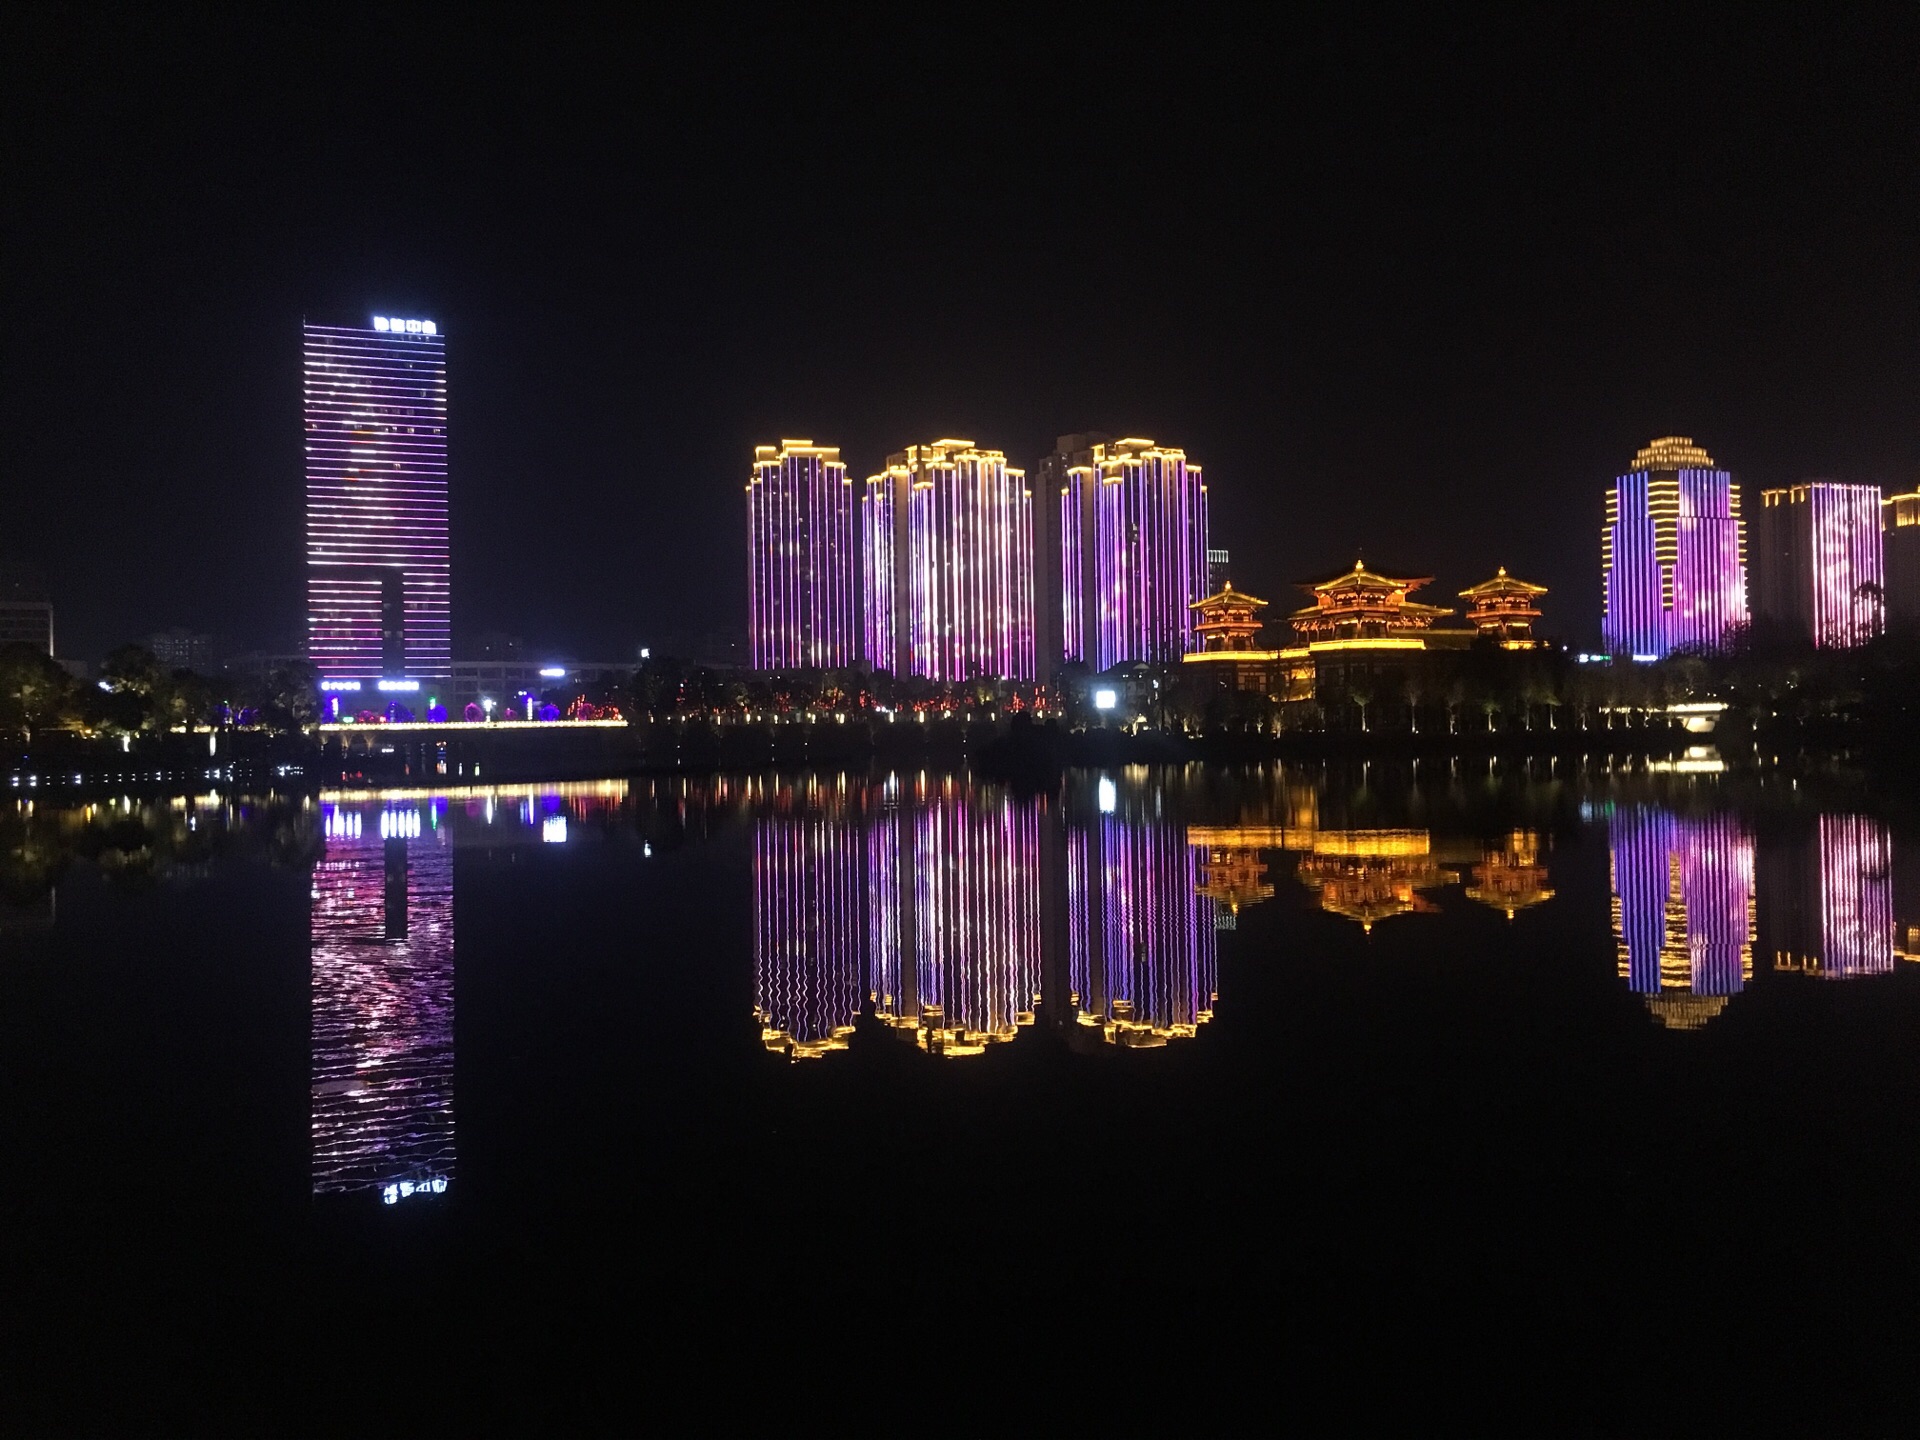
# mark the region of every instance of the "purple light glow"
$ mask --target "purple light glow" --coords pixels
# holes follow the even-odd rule
[[[1890,832],[1867,816],[1826,814],[1819,819],[1822,973],[1837,979],[1885,973],[1893,969],[1894,920],[1891,883],[1892,851]]]
[[[313,1191],[317,1193],[363,1190],[430,1176],[444,1182],[454,1168],[454,975],[453,860],[450,832],[443,826],[423,826],[420,809],[322,805],[326,852],[313,874],[311,913]]]
[[[1731,815],[1689,820],[1658,809],[1627,807],[1615,811],[1610,820],[1610,862],[1619,971],[1631,990],[1652,1002],[1679,997],[1727,997],[1740,992],[1751,973],[1754,926],[1754,848],[1752,838]],[[1655,1012],[1682,1028],[1701,1022],[1666,1017],[1657,1006]]]
[[[801,1056],[839,1047],[861,1011],[863,993],[863,931],[866,917],[865,844],[857,827],[822,817],[773,816],[754,820],[753,913],[755,972],[755,1012],[768,1045]]]
[[[856,572],[862,560],[855,538],[854,493],[836,448],[814,446],[808,441],[786,440],[779,447],[759,446],[747,490],[750,630],[750,661],[755,669],[843,667],[862,654],[862,618],[856,598]]]
[[[1817,483],[1810,486],[1812,536],[1811,561],[1813,643],[1825,647],[1846,647],[1864,643],[1880,631],[1883,617],[1880,597],[1884,584],[1880,493],[1877,486]]]
[[[1102,464],[1097,492],[1096,590],[1099,608],[1095,668],[1100,671],[1124,662],[1171,659],[1191,648],[1192,604],[1207,595],[1206,494],[1199,465],[1190,465],[1182,452],[1122,441]]]
[[[1675,470],[1640,470],[1620,477],[1607,496],[1607,521],[1603,534],[1604,637],[1610,652],[1665,656],[1677,647],[1718,648],[1728,630],[1748,620],[1744,535],[1738,492],[1726,470],[1681,467]]]
[[[307,325],[303,327],[308,557],[308,654],[323,678],[371,679],[401,674],[433,678],[450,676],[450,565],[444,336]]]

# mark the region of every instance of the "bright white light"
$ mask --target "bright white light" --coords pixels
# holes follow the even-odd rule
[[[639,652],[639,659],[646,660],[650,658],[650,647],[640,647]]]
[[[110,683],[104,679],[97,682],[98,688],[104,691],[111,691],[112,687]]]
[[[1101,777],[1098,782],[1098,808],[1103,813],[1113,813],[1117,805],[1117,789],[1112,778]]]
[[[1653,654],[1635,654],[1630,658],[1637,663],[1655,663],[1660,657]]]
[[[564,667],[551,666],[541,668],[538,673],[544,678],[563,678],[567,672]]]
[[[1096,709],[1105,711],[1114,709],[1117,704],[1117,694],[1114,689],[1102,688],[1094,692],[1093,702]]]
[[[490,715],[495,707],[495,700],[491,697],[484,697],[482,700],[482,706],[484,711]]]
[[[322,680],[319,688],[324,691],[359,692],[362,687],[361,682],[357,680]]]
[[[389,331],[390,327],[390,322],[387,317],[377,315],[373,317],[373,325],[376,331],[385,332]]]
[[[417,692],[420,688],[420,684],[417,680],[397,679],[383,679],[378,682],[378,689],[384,692]],[[359,689],[356,683],[352,688]]]
[[[422,322],[415,320],[407,320],[405,323],[406,332],[410,334],[418,334],[422,333]]]
[[[565,843],[567,836],[567,818],[563,814],[544,817],[541,828],[542,841],[546,843]]]
[[[437,334],[437,327],[435,322],[429,321],[422,321],[422,333],[428,336],[433,336]],[[440,1188],[444,1188],[444,1181],[439,1182]]]

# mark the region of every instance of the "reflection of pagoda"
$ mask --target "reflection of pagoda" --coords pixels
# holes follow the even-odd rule
[[[1240,909],[1272,898],[1276,892],[1268,877],[1257,834],[1241,838],[1229,832],[1212,831],[1206,843],[1194,845],[1199,876],[1194,893],[1214,902],[1216,929],[1235,930]]]
[[[1409,600],[1410,593],[1432,582],[1430,576],[1393,577],[1369,570],[1358,560],[1352,570],[1319,582],[1301,582],[1300,587],[1314,598],[1314,604],[1294,612],[1289,620],[1303,642],[1401,639],[1417,646],[1417,633],[1429,629],[1434,621],[1452,612],[1445,608]]]
[[[1457,875],[1434,862],[1429,833],[1418,830],[1325,830],[1313,836],[1311,853],[1302,856],[1296,872],[1301,882],[1317,892],[1320,908],[1359,922],[1366,933],[1381,920],[1408,913],[1436,913],[1437,907],[1419,893],[1456,882]]]
[[[1547,588],[1509,576],[1504,567],[1500,567],[1494,578],[1459,592],[1461,598],[1469,601],[1467,616],[1479,636],[1490,639],[1507,649],[1529,649],[1537,644],[1531,633],[1532,622],[1542,616],[1536,602],[1547,593]]]
[[[1697,1029],[1716,1016],[1751,977],[1755,922],[1754,851],[1752,838],[1729,816],[1685,820],[1663,810],[1628,808],[1615,811],[1610,821],[1610,863],[1614,929],[1621,977],[1646,1003],[1653,1016],[1669,1029]]]
[[[1533,832],[1516,830],[1509,835],[1501,848],[1489,850],[1482,862],[1473,868],[1473,883],[1465,892],[1468,898],[1502,911],[1510,921],[1518,911],[1553,899],[1554,891],[1546,887],[1548,869],[1539,859],[1539,837]]]

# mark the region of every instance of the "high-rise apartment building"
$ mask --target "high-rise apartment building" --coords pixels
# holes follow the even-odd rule
[[[856,537],[854,492],[837,449],[790,438],[776,446],[758,446],[748,487],[749,659],[755,669],[840,667],[851,664],[862,655],[862,620],[857,591],[861,555]]]
[[[0,562],[0,647],[17,644],[25,644],[50,656],[54,655],[53,610],[44,577],[37,568],[20,563]]]
[[[1886,497],[1881,511],[1886,622],[1891,626],[1920,627],[1920,491]]]
[[[942,439],[889,456],[885,472],[869,477],[863,502],[864,651],[875,668],[947,683],[983,676],[1030,680],[1037,676],[1034,507],[1024,471],[1006,466],[1003,451],[981,449],[967,439]]]
[[[1709,454],[1687,437],[1661,437],[1636,454],[1632,467],[1608,490],[1603,538],[1604,637],[1610,652],[1660,658],[1676,648],[1718,648],[1728,631],[1748,619],[1745,542],[1739,490],[1727,471],[1716,468]]]
[[[1192,605],[1212,593],[1207,535],[1207,495],[1200,468],[1180,450],[1158,446],[1152,440],[1081,434],[1060,437],[1053,452],[1041,464],[1043,495],[1059,508],[1059,542],[1042,564],[1059,566],[1061,655],[1100,670],[1125,662],[1173,660],[1192,647]]]
[[[325,683],[404,689],[451,674],[450,591],[445,343],[435,322],[375,315],[370,328],[303,325],[308,559],[308,653]]]
[[[1754,612],[1757,619],[1773,621],[1824,648],[1861,645],[1884,627],[1884,576],[1882,560],[1881,501],[1879,487],[1817,480],[1788,487],[1763,490],[1755,521],[1754,572]]]

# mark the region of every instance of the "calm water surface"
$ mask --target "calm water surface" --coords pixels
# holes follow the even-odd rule
[[[1080,772],[1040,795],[951,774],[779,775],[271,798],[117,799],[9,812],[0,944],[11,1256],[6,1355],[20,1414],[37,1430],[178,1422],[317,1429],[494,1407],[552,1417],[586,1404],[683,1421],[735,1403],[781,1423],[866,1401],[963,1424],[1036,1408],[1134,1417],[1260,1404],[1325,1419],[1405,1406],[1492,1423],[1648,1434],[1678,1423],[1877,1427],[1906,1408],[1920,1263],[1913,1210],[1920,1183],[1920,843],[1866,788],[1700,774],[1493,768],[1474,764]]]

